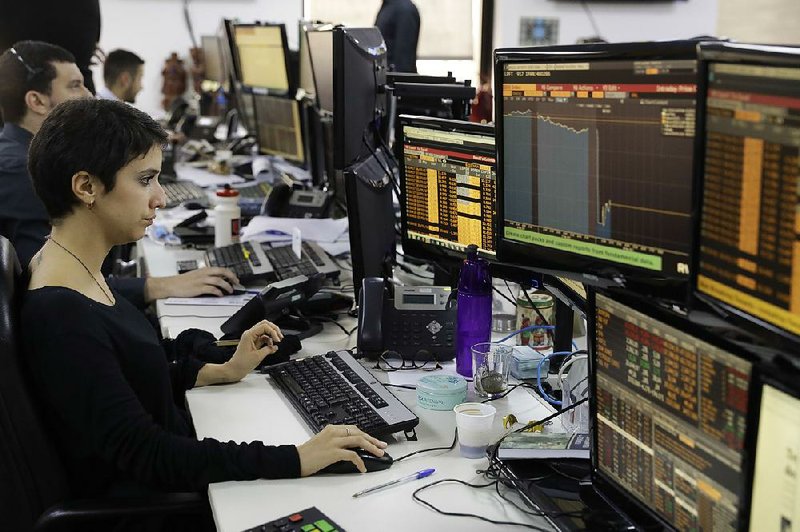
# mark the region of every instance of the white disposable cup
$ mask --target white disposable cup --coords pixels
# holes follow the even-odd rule
[[[461,455],[467,458],[480,458],[485,456],[485,451],[492,438],[492,427],[496,410],[494,406],[483,403],[463,403],[454,407],[458,432],[459,447]]]

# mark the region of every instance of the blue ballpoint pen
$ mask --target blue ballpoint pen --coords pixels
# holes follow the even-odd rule
[[[415,480],[424,478],[429,476],[436,471],[432,468],[419,471],[401,478],[363,490],[352,495],[353,498],[357,498],[374,492],[398,485]]]

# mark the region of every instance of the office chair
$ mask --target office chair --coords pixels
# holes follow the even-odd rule
[[[111,529],[116,522],[156,516],[197,514],[208,512],[208,502],[200,493],[170,493],[132,499],[70,500],[64,468],[43,425],[22,366],[18,323],[20,302],[26,284],[14,248],[5,237],[0,236],[0,347],[0,531],[23,531],[78,530],[92,525]]]

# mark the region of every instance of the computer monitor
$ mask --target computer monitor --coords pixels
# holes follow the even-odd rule
[[[463,261],[467,245],[476,244],[480,255],[495,258],[496,178],[494,128],[488,125],[424,117],[401,115],[397,151],[401,172],[401,206],[402,242],[404,252],[419,258],[437,261],[447,257]]]
[[[798,486],[798,474],[800,446],[800,400],[796,383],[791,387],[770,377],[765,379],[762,390],[749,520],[750,530],[762,532],[783,532],[796,529],[797,523],[800,523],[800,486]]]
[[[696,42],[680,42],[586,45],[496,51],[496,131],[498,160],[498,256],[501,261],[558,271],[588,284],[654,285],[660,288],[678,286],[687,292],[693,227],[693,187],[697,83]],[[671,288],[665,293],[676,296]]]
[[[352,164],[372,154],[377,146],[376,133],[379,127],[378,120],[385,114],[386,46],[380,32],[376,27],[364,28],[348,28],[338,27],[333,30],[333,93],[334,165],[337,170],[344,170]]]
[[[241,83],[247,87],[265,90],[272,94],[286,94],[293,91],[289,74],[288,44],[284,24],[233,24],[233,39],[236,59]]]
[[[800,340],[800,175],[800,55],[796,48],[720,44],[701,46],[702,70],[707,80],[705,107],[703,192],[698,244],[697,291],[701,298],[719,304],[727,315],[776,339],[779,344],[797,344]]]
[[[332,113],[334,104],[333,87],[333,29],[307,29],[306,33],[315,85],[317,102],[320,109],[328,113]]]
[[[222,54],[219,38],[215,35],[202,35],[201,39],[204,61],[205,70],[204,77],[205,80],[212,81],[222,85],[226,82],[228,77],[223,65]]]
[[[313,28],[313,23],[301,20],[298,24],[298,41],[299,67],[298,88],[303,90],[308,98],[316,101],[316,89],[312,64],[311,55],[309,49],[307,33],[309,28]]]
[[[253,94],[255,108],[256,126],[256,131],[260,152],[264,154],[280,156],[286,159],[301,165],[305,164],[306,158],[304,146],[300,104],[297,100],[290,98],[273,96],[262,94]]]
[[[593,487],[643,529],[718,530],[736,530],[746,505],[749,465],[745,443],[753,429],[748,412],[754,411],[751,378],[753,367],[750,360],[673,314],[619,295],[597,291],[590,299],[589,315],[591,404]]]

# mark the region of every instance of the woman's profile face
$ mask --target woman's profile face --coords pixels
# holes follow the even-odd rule
[[[102,220],[102,230],[106,232],[112,243],[119,244],[135,241],[143,237],[147,228],[155,221],[156,209],[164,206],[166,201],[165,194],[157,179],[161,171],[162,153],[160,146],[153,146],[147,153],[134,159],[117,173],[115,186],[111,192],[101,194],[96,203],[94,211]]]

